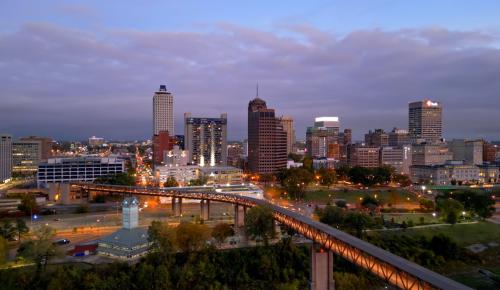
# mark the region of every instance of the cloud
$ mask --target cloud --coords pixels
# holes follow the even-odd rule
[[[255,83],[259,83],[261,97],[281,115],[291,115],[296,121],[297,137],[303,138],[305,127],[311,125],[316,115],[339,115],[343,126],[353,128],[355,136],[359,138],[369,129],[378,128],[407,127],[407,102],[429,97],[444,103],[445,135],[451,137],[483,137],[500,139],[500,52],[497,46],[499,37],[480,31],[452,31],[441,28],[405,29],[397,31],[369,30],[354,31],[342,37],[308,26],[288,27],[289,33],[280,34],[224,23],[217,25],[209,32],[145,32],[133,30],[106,30],[94,31],[71,29],[44,23],[29,23],[18,30],[0,35],[0,130],[18,135],[43,134],[60,138],[84,138],[93,134],[116,139],[133,139],[148,138],[151,133],[151,97],[160,84],[165,84],[175,94],[176,131],[182,133],[182,112],[191,111],[194,115],[215,116],[228,111],[230,139],[240,139],[246,135],[246,112],[248,101],[255,96]]]

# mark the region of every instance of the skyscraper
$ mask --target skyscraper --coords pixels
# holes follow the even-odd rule
[[[10,179],[12,174],[12,136],[5,134],[0,134],[0,184]]]
[[[306,133],[306,146],[308,154],[313,157],[329,157],[329,152],[330,144],[338,144],[339,138],[339,129],[340,125],[338,117],[319,117],[315,118],[315,122],[313,127],[308,127]]]
[[[421,141],[430,143],[438,141],[442,138],[442,107],[441,103],[428,100],[422,100],[424,101],[413,102],[409,104],[409,125],[408,125],[410,140],[413,144]]]
[[[293,148],[295,141],[295,135],[294,122],[293,118],[292,118],[288,116],[284,116],[280,118],[283,129],[286,132],[287,136],[287,153],[293,153]]]
[[[280,119],[275,117],[275,110],[267,108],[265,101],[257,97],[253,100],[249,102],[248,109],[248,167],[251,172],[262,174],[270,174],[275,173],[282,169],[286,168],[287,162],[287,136],[281,123]]]
[[[159,131],[168,131],[169,136],[174,136],[174,128],[173,105],[173,95],[169,92],[167,90],[165,85],[161,85],[158,91],[154,93],[153,100],[153,135],[159,135]]]
[[[190,113],[184,113],[185,127],[185,131],[184,138],[185,148],[188,152],[190,162],[202,166],[208,165],[212,166],[219,165],[226,165],[227,161],[227,114],[221,114],[220,118],[192,118]]]

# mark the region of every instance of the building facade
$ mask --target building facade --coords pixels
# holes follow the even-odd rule
[[[262,174],[273,174],[287,167],[287,136],[279,118],[276,118],[274,109],[267,108],[266,102],[260,98],[256,98],[249,102],[248,109],[248,167],[251,172]]]
[[[12,175],[12,136],[5,134],[0,134],[0,183],[4,183],[11,179]]]
[[[380,148],[373,146],[367,146],[359,144],[352,144],[348,146],[348,164],[352,167],[357,166],[370,168],[379,167],[380,165]]]
[[[241,169],[230,166],[215,166],[213,167],[200,167],[200,177],[206,179],[208,185],[219,184],[242,184],[243,180],[243,170]]]
[[[450,152],[446,143],[436,143],[432,144],[426,143],[421,143],[419,144],[414,144],[411,146],[412,150],[412,165],[440,165],[446,163],[446,161],[453,160],[453,154]]]
[[[190,113],[184,113],[185,127],[185,132],[184,136],[185,148],[189,153],[189,159],[191,163],[203,166],[207,165],[211,166],[227,164],[227,114],[221,114],[220,118],[192,118]]]
[[[383,146],[389,146],[389,135],[382,129],[376,129],[373,131],[369,130],[369,131],[365,136],[365,144],[368,146],[382,147]]]
[[[156,179],[161,186],[171,177],[175,179],[179,184],[181,186],[187,186],[191,180],[195,180],[199,178],[199,165],[188,165],[180,166],[169,164],[170,165],[156,166],[155,169],[155,175]]]
[[[306,146],[308,155],[316,158],[329,157],[329,152],[330,144],[339,144],[339,135],[340,123],[338,117],[319,117],[315,118],[315,122],[313,127],[308,127],[306,133]]]
[[[41,144],[41,158],[42,160],[46,160],[52,156],[52,149],[53,139],[48,137],[33,136],[29,136],[27,137],[23,137],[18,140],[23,141],[39,141]]]
[[[493,163],[496,161],[497,151],[497,145],[492,144],[485,141],[483,143],[483,161],[486,162]]]
[[[409,136],[408,131],[403,129],[393,128],[393,130],[392,131],[388,133],[388,140],[389,146],[397,146],[395,147],[406,145],[411,143],[410,140]]]
[[[42,145],[41,141],[16,141],[12,143],[12,171],[17,173],[24,174],[31,174],[35,173],[38,169],[38,165],[42,159]]]
[[[287,137],[287,153],[294,153],[295,136],[294,121],[292,117],[287,116],[283,116],[280,118],[283,129],[286,133]]]
[[[408,128],[410,140],[412,143],[427,142],[436,142],[442,139],[442,107],[441,103],[428,100],[422,100],[424,101],[413,102],[409,104],[409,119]]]
[[[93,136],[89,138],[88,137],[88,142],[89,146],[94,147],[98,147],[103,145],[105,141],[104,138]]]
[[[450,161],[445,164],[437,165],[416,165],[411,167],[411,176],[412,182],[424,184],[443,185],[447,185],[458,184],[458,185],[470,183],[479,183],[481,179],[480,175],[481,171],[480,166],[464,164],[463,161]]]
[[[38,187],[44,187],[51,183],[66,183],[79,181],[88,182],[93,182],[97,177],[125,172],[125,163],[123,159],[119,158],[81,157],[76,157],[74,158],[51,158],[46,161],[42,162],[38,165],[37,180]]]
[[[405,145],[398,147],[382,147],[380,150],[380,165],[384,166],[384,165],[393,167],[395,169],[396,173],[408,175],[410,174],[410,167],[412,164],[412,160],[411,145]]]
[[[186,151],[181,149],[178,145],[174,145],[172,150],[169,151],[165,153],[163,160],[166,165],[183,166],[187,165],[189,162],[189,153]]]
[[[153,159],[154,165],[158,165],[163,163],[164,161],[165,154],[166,154],[171,150],[173,149],[173,138],[171,138],[168,132],[169,131],[165,131],[161,130],[158,134],[153,136]]]
[[[169,92],[167,90],[165,85],[161,85],[158,91],[154,93],[153,100],[153,135],[158,135],[160,131],[168,131],[170,136],[174,136],[174,124],[173,101],[173,95]]]

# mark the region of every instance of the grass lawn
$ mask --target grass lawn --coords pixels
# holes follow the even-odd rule
[[[466,246],[477,243],[482,243],[495,242],[500,243],[500,225],[488,222],[481,222],[473,224],[460,224],[423,228],[409,228],[404,231],[390,232],[384,232],[384,234],[395,234],[402,235],[400,234],[413,235],[423,235],[429,237],[441,233],[450,237],[461,246]]]
[[[350,203],[354,203],[359,202],[359,199],[367,195],[374,197],[377,195],[377,199],[381,200],[385,203],[391,203],[394,205],[406,203],[418,203],[418,201],[414,195],[404,190],[397,189],[391,190],[383,189],[379,190],[375,189],[361,190],[354,190],[350,191],[338,190],[319,189],[315,190],[311,190],[306,193],[305,198],[306,201],[316,202],[320,202],[325,203],[332,199],[343,199]]]
[[[438,218],[437,217],[433,217],[431,213],[383,213],[384,219],[386,220],[390,220],[393,218],[396,223],[401,223],[404,221],[408,222],[411,220],[415,226],[420,224],[420,218],[423,217],[424,219],[424,224],[440,223],[438,222],[440,222]]]

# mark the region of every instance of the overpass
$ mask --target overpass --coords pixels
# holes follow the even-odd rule
[[[314,220],[263,200],[234,194],[229,194],[211,191],[190,191],[186,189],[147,187],[137,187],[80,183],[70,183],[70,189],[73,194],[80,194],[88,197],[90,192],[102,192],[149,196],[172,197],[172,207],[180,214],[182,210],[182,199],[196,199],[201,201],[202,216],[208,217],[210,201],[230,203],[235,205],[235,214],[236,224],[241,224],[241,210],[258,205],[271,207],[275,220],[291,228],[321,247],[317,249],[318,257],[313,252],[312,282],[327,286],[312,286],[313,289],[333,289],[333,281],[331,281],[331,273],[333,269],[332,253],[341,257],[368,271],[393,285],[405,290],[444,289],[448,290],[472,289],[466,286],[391,253],[346,233]],[[326,274],[316,276],[314,271],[326,270]],[[326,281],[315,281],[319,279],[326,279]]]

